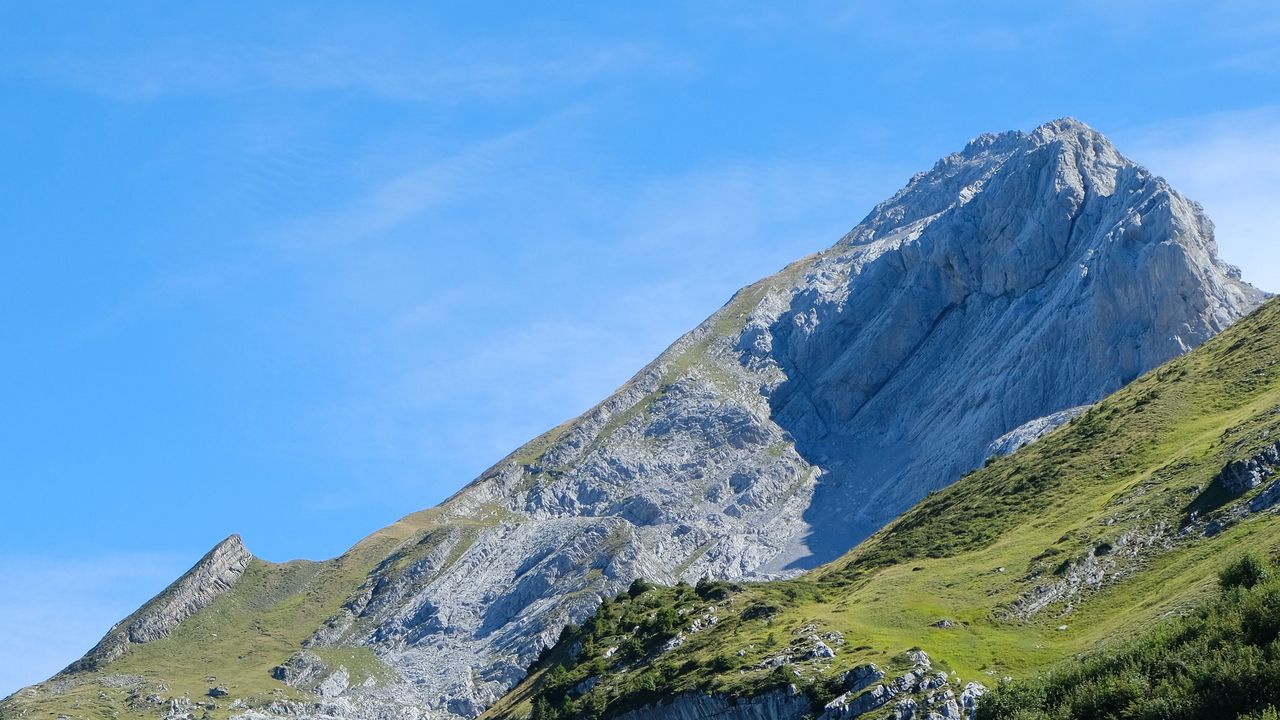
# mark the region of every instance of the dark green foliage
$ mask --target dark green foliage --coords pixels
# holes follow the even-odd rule
[[[742,620],[747,621],[770,618],[778,614],[781,610],[778,606],[766,603],[756,602],[746,608],[741,614]]]
[[[1247,555],[1222,573],[1233,578],[1223,586],[1222,595],[1191,616],[1164,624],[1149,635],[1122,648],[1072,662],[1049,676],[1004,684],[983,699],[977,716],[981,720],[1210,720],[1221,718],[1273,718],[1280,696],[1280,582],[1265,579],[1266,563]]]
[[[719,601],[727,599],[736,587],[728,583],[717,581],[712,581],[705,577],[701,578],[695,587],[696,594],[702,599],[708,601]]]
[[[672,637],[677,633],[681,625],[681,619],[677,611],[672,606],[668,605],[662,607],[655,612],[647,622],[649,634],[660,640]]]
[[[531,720],[556,720],[560,717],[559,713],[544,696],[538,696],[533,700],[532,709]]]
[[[618,647],[623,657],[627,657],[634,658],[643,657],[644,653],[644,644],[638,637],[629,637]]]
[[[632,598],[636,598],[648,591],[652,586],[647,582],[641,578],[636,578],[628,589],[628,595]]]
[[[727,672],[736,669],[742,665],[742,661],[738,656],[722,652],[716,655],[712,660],[710,666],[713,671],[718,672]]]
[[[1251,553],[1247,553],[1222,571],[1219,576],[1220,584],[1226,588],[1237,587],[1252,588],[1265,580],[1271,575],[1269,563]]]
[[[1137,398],[1134,403],[1134,409],[1138,410],[1150,404],[1161,397],[1162,393],[1158,388],[1146,393]]]
[[[1107,433],[1109,427],[1104,414],[1098,406],[1091,408],[1072,425],[1081,438],[1092,439],[1097,438]]]
[[[597,720],[670,697],[673,687],[684,689],[700,688],[713,678],[739,674],[747,660],[723,646],[705,646],[699,655],[676,661],[662,654],[662,646],[718,599],[727,599],[744,589],[732,583],[703,581],[694,589],[682,583],[670,588],[637,583],[616,598],[605,600],[596,612],[582,627],[566,629],[553,651],[546,653],[534,670],[543,670],[530,696],[533,712],[531,720]],[[747,688],[747,695],[785,685],[794,680],[783,674],[769,673]],[[582,682],[592,678],[608,679],[583,691]],[[733,615],[721,621],[721,626],[737,624],[741,620]],[[806,587],[803,596],[817,594],[813,587]],[[700,634],[689,641],[695,645],[706,637]],[[771,635],[770,643],[776,645],[779,641]],[[580,651],[574,654],[571,649],[580,646]]]

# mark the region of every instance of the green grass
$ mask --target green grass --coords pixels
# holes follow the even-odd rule
[[[490,711],[489,717],[524,717],[537,706],[545,717],[600,717],[692,689],[745,696],[779,684],[798,682],[819,702],[827,698],[832,678],[865,661],[891,666],[903,651],[920,646],[944,667],[992,687],[1001,677],[1030,678],[1075,656],[1134,636],[1162,618],[1184,614],[1214,592],[1217,573],[1242,547],[1280,548],[1280,525],[1269,515],[1255,516],[1207,539],[1194,531],[1176,542],[1172,538],[1193,512],[1221,512],[1222,497],[1215,497],[1211,482],[1227,461],[1246,456],[1280,436],[1280,304],[1273,302],[1197,351],[1139,379],[1058,432],[1009,458],[1001,459],[934,494],[840,560],[796,580],[746,585],[722,600],[697,599],[686,589],[657,589],[608,612],[657,614],[688,606],[698,615],[712,607],[722,620],[711,629],[690,635],[685,645],[664,654],[645,628],[633,639],[627,630],[608,642],[646,648],[644,656],[603,659],[600,638],[567,637],[585,648],[576,658],[559,646],[515,693]],[[1038,585],[1057,582],[1092,555],[1115,556],[1121,576],[1025,617],[1018,603]],[[806,634],[805,627],[842,633],[846,641],[833,662],[795,662],[800,677],[751,668]],[[1165,547],[1128,561],[1125,542],[1134,534],[1154,535]],[[562,691],[592,676],[601,680],[581,698]],[[752,607],[773,609],[757,619],[743,620],[742,610]],[[957,623],[950,630],[931,627],[943,618]]]
[[[0,703],[0,718],[109,718],[156,718],[164,712],[141,701],[152,692],[162,697],[183,697],[213,706],[196,713],[211,720],[221,720],[234,714],[225,701],[206,697],[211,686],[226,685],[232,696],[265,703],[275,699],[302,699],[301,693],[270,677],[272,668],[282,663],[334,614],[386,557],[411,551],[443,521],[441,509],[411,515],[361,541],[343,556],[324,562],[296,561],[280,564],[254,559],[233,589],[179,625],[170,636],[144,645],[132,645],[126,654],[97,671],[63,674]],[[394,674],[366,648],[310,648],[332,667],[346,666],[353,684],[371,677],[378,681],[390,679]],[[115,687],[112,679],[135,675],[141,684],[136,687]]]
[[[999,685],[982,703],[978,715],[981,720],[1201,720],[1274,717],[1280,693],[1280,582],[1269,576],[1266,561],[1247,555],[1222,574],[1223,591],[1187,616],[1163,622],[1138,638],[1066,663],[1047,675]]]

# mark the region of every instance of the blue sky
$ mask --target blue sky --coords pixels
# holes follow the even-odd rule
[[[4,261],[0,266],[0,471],[5,491],[0,528],[0,696],[49,675],[82,653],[108,628],[233,531],[264,559],[328,558],[398,516],[435,504],[523,441],[589,407],[745,284],[831,243],[908,178],[974,136],[1073,114],[1110,135],[1128,153],[1204,204],[1217,222],[1223,254],[1263,288],[1280,291],[1280,11],[1273,2],[987,3],[641,3],[358,3],[120,3],[9,2],[0,7],[0,79]]]

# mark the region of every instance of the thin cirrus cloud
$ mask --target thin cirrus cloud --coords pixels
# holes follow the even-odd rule
[[[549,92],[579,88],[599,80],[642,73],[668,75],[693,72],[691,57],[651,42],[569,43],[548,46],[483,43],[450,49],[433,42],[384,44],[376,39],[353,39],[349,41],[312,41],[288,47],[203,42],[189,39],[123,53],[96,56],[80,52],[44,55],[25,70],[29,75],[118,101],[148,101],[170,96],[226,95],[275,90],[300,93],[352,91],[392,101],[441,104],[524,98]]]
[[[503,168],[509,168],[512,158],[537,135],[538,127],[528,127],[474,142],[445,157],[425,160],[417,166],[390,176],[377,179],[336,205],[302,217],[289,219],[268,233],[267,242],[287,247],[313,247],[352,243],[394,229],[435,208],[454,202],[473,200],[482,190],[482,185]]]
[[[414,280],[451,261],[447,244],[414,243],[391,250],[385,263],[371,269],[357,261],[371,246],[387,244],[376,232],[366,242],[327,249],[349,259],[329,264],[335,274],[315,283],[330,295],[322,301],[333,306],[361,306],[388,320],[361,337],[362,352],[349,376],[360,379],[345,400],[326,412],[325,446],[354,457],[376,446],[391,466],[414,467],[444,455],[467,460],[454,467],[452,486],[460,485],[507,452],[606,396],[669,344],[729,299],[734,290],[802,256],[833,244],[883,193],[878,185],[902,173],[848,172],[829,162],[799,163],[744,160],[678,174],[578,179],[582,186],[556,190],[554,200],[541,195],[530,203],[555,206],[545,213],[526,206],[494,208],[495,215],[517,218],[510,231],[558,238],[554,253],[485,244],[486,231],[478,227],[473,261],[490,267],[486,273],[454,273],[446,289],[437,284],[426,294]],[[378,231],[413,235],[451,232],[427,204],[420,214]],[[499,165],[485,175],[496,184],[526,185],[522,175],[552,172],[549,168],[524,166],[523,157],[515,166]],[[494,327],[489,334],[458,336],[451,329],[473,323]],[[622,266],[647,278],[643,284],[614,284]],[[475,191],[505,196],[507,191],[485,181]],[[451,201],[464,204],[484,200],[465,193]],[[553,185],[572,185],[574,179],[557,176]],[[434,419],[446,415],[452,420],[442,428]]]

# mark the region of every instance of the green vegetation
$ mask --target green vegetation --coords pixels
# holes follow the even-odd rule
[[[1236,718],[1275,718],[1280,694],[1280,582],[1270,579],[1268,563],[1248,554],[1222,571],[1222,594],[1186,617],[1166,622],[1155,631],[1117,649],[1097,653],[1084,660],[1072,660],[1045,676],[1003,684],[983,700],[977,716],[982,720],[1214,720]]]
[[[1225,588],[1242,587],[1246,589],[1250,589],[1267,580],[1271,575],[1270,564],[1251,553],[1247,553],[1238,560],[1227,566],[1219,575],[1220,584]]]
[[[302,647],[302,643],[339,610],[341,606],[377,568],[392,572],[403,570],[400,555],[425,553],[439,533],[439,509],[411,515],[363,540],[342,556],[325,562],[296,561],[280,564],[254,559],[242,577],[230,591],[179,625],[169,637],[130,648],[124,655],[96,671],[64,674],[0,703],[0,718],[110,717],[125,720],[160,717],[166,707],[146,702],[146,696],[187,697],[199,704],[196,715],[206,720],[222,720],[238,712],[206,693],[215,685],[225,686],[236,697],[263,704],[279,699],[302,699],[302,693],[272,678],[272,669]],[[366,648],[324,647],[310,649],[331,667],[345,666],[353,683],[390,679],[391,671]]]
[[[555,720],[559,718],[599,718],[663,699],[677,685],[681,691],[714,686],[717,678],[744,668],[744,658],[720,648],[677,663],[663,658],[666,648],[690,623],[737,623],[765,618],[779,607],[752,605],[737,618],[724,616],[733,610],[733,599],[744,591],[743,585],[702,580],[695,588],[681,582],[672,588],[658,587],[638,580],[623,594],[604,601],[595,615],[582,627],[566,627],[555,649],[544,655],[531,671],[540,677],[537,692],[523,700],[534,720]],[[758,692],[792,683],[796,679],[779,670],[760,674],[749,690]],[[592,686],[591,680],[608,674],[612,668],[630,668],[636,671],[624,675],[622,683]],[[835,689],[819,686],[813,678],[803,686],[816,698]],[[794,607],[800,598],[791,587],[793,600],[779,600]]]
[[[628,621],[586,626],[551,650],[520,687],[491,710],[488,717],[609,718],[625,709],[692,690],[742,697],[791,682],[818,703],[830,699],[843,672],[868,661],[892,669],[903,651],[918,647],[928,652],[938,666],[991,687],[1004,677],[1027,679],[1052,671],[1066,660],[1138,636],[1162,618],[1182,616],[1219,591],[1218,577],[1247,595],[1273,585],[1264,565],[1247,560],[1225,567],[1245,546],[1266,554],[1280,547],[1280,525],[1267,513],[1231,520],[1232,499],[1213,481],[1227,462],[1250,456],[1280,432],[1280,304],[1272,302],[1204,347],[1138,379],[1066,427],[1009,458],[1000,458],[928,498],[842,559],[796,580],[718,587],[714,596],[696,589],[654,588],[634,598],[611,601],[600,611]],[[844,638],[832,660],[807,656],[813,634]],[[655,634],[652,625],[673,610],[682,620],[683,643],[667,649],[668,627]],[[717,623],[692,630],[694,620],[714,612]],[[1222,521],[1221,533],[1203,533],[1208,520]]]

